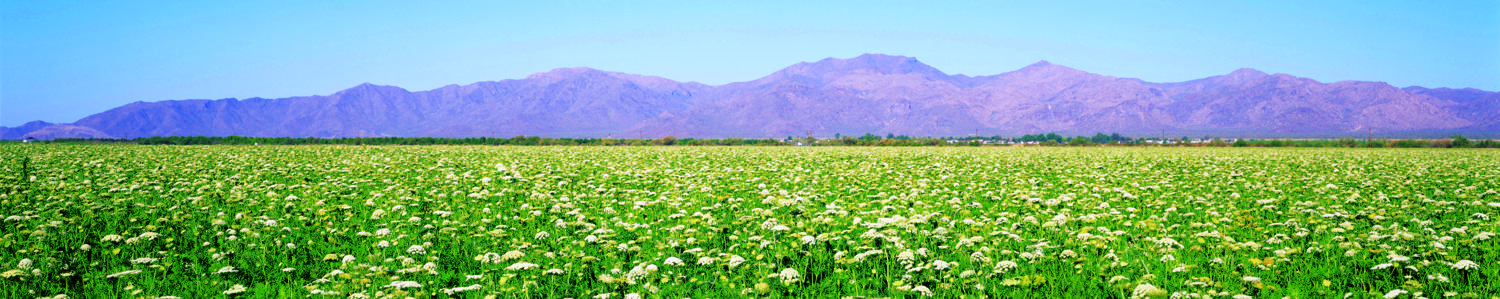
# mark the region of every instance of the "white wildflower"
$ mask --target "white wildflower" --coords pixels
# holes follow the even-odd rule
[[[897,259],[899,262],[908,263],[913,261],[915,257],[914,258],[914,253],[911,251],[907,250],[902,252],[897,255]]]
[[[1479,268],[1478,264],[1470,260],[1461,260],[1450,266],[1454,269],[1459,270],[1473,270]]]
[[[236,284],[232,286],[227,290],[223,291],[222,294],[226,295],[230,295],[240,293],[247,291],[246,287],[240,284]]]
[[[526,270],[536,268],[540,265],[524,262],[518,262],[508,267],[507,266],[506,270]]]
[[[482,285],[477,284],[469,286],[447,289],[442,289],[441,291],[446,294],[451,296],[457,293],[473,290],[477,290],[482,288]]]
[[[743,263],[747,261],[746,259],[738,255],[733,255],[728,262],[730,268],[734,268]]]
[[[1079,255],[1075,252],[1071,250],[1063,250],[1059,255],[1059,257],[1067,259],[1074,258],[1078,256]]]
[[[981,252],[977,251],[972,253],[969,258],[970,258],[970,262],[971,261],[982,263],[987,263],[990,259],[986,256],[985,256],[983,252]]]
[[[0,273],[0,278],[9,278],[19,276],[26,275],[26,272],[22,270],[16,269],[12,269],[14,270],[9,270],[2,273]]]
[[[913,292],[915,292],[927,297],[931,297],[933,296],[933,292],[926,287],[921,285],[917,285],[910,290]]]
[[[1151,293],[1159,292],[1161,290],[1156,287],[1150,284],[1141,284],[1134,288],[1131,298],[1143,298],[1147,297]]]
[[[790,268],[785,268],[778,273],[779,277],[783,284],[789,285],[798,282],[800,279],[800,275],[796,269]]]
[[[1018,264],[1012,261],[1006,260],[1008,261],[1002,261],[996,264],[995,268],[994,273],[1005,273],[1019,266]]]
[[[414,281],[393,281],[387,285],[380,287],[383,288],[395,288],[399,289],[408,288],[419,288],[424,286]]]

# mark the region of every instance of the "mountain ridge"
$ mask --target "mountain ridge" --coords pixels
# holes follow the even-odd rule
[[[412,91],[396,86],[363,83],[331,94],[270,99],[177,100],[129,103],[67,124],[33,122],[14,128],[0,127],[2,138],[100,136],[125,138],[165,135],[331,137],[424,136],[457,137],[526,135],[556,137],[737,137],[752,138],[869,133],[929,136],[1007,135],[1055,132],[1081,134],[1097,132],[1154,135],[1164,131],[1244,137],[1337,137],[1369,134],[1425,136],[1457,133],[1500,138],[1500,93],[1472,89],[1397,87],[1379,81],[1343,81],[1327,83],[1291,75],[1241,68],[1226,74],[1179,82],[1161,83],[1096,74],[1042,60],[1010,72],[976,76],[948,74],[912,57],[866,53],[857,57],[797,63],[755,80],[713,85],[581,67],[558,68],[521,78],[448,85],[428,90]]]

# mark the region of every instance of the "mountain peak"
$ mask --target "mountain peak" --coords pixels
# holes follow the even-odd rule
[[[1276,80],[1298,81],[1311,80],[1304,78],[1285,73],[1274,73],[1276,74],[1267,75],[1266,77]]]
[[[384,85],[379,85],[367,82],[366,82],[338,92],[333,95],[338,96],[357,95],[378,94],[382,94],[394,92],[405,93],[409,91],[399,87]]]
[[[1252,68],[1240,68],[1228,74],[1218,77],[1221,84],[1232,84],[1234,85],[1243,84],[1270,76],[1269,74]]]
[[[939,70],[923,63],[912,57],[871,53],[847,59],[827,58],[811,63],[800,63],[784,69],[782,73],[792,75],[825,78],[839,77],[858,72],[871,72],[888,75],[916,73],[935,78],[946,78],[946,74]]]
[[[379,85],[368,82],[365,82],[349,88],[348,87],[349,90],[364,89],[376,89],[384,87],[389,87],[391,86]]]
[[[525,79],[558,79],[570,77],[595,77],[612,75],[613,73],[603,71],[587,67],[573,67],[571,68],[556,68],[546,72],[541,72],[530,75]]]
[[[554,68],[547,73],[571,74],[582,73],[589,73],[602,72],[602,71],[588,67],[573,67],[569,68]]]
[[[1269,75],[1267,73],[1251,68],[1240,68],[1228,74],[1227,77],[1234,78],[1250,80],[1258,79]]]
[[[890,55],[878,53],[868,53],[846,60],[865,62],[877,64],[882,64],[905,63],[914,62],[916,59],[912,57],[897,55]]]
[[[1036,62],[1021,68],[1017,71],[1029,71],[1036,72],[1034,71],[1057,72],[1083,72],[1067,66],[1052,63],[1046,60],[1040,60]]]
[[[1082,71],[1065,66],[1051,63],[1046,60],[1041,60],[1021,68],[1010,73],[1027,74],[1087,74],[1087,72]]]

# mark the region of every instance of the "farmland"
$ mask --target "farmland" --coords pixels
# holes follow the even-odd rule
[[[1500,218],[1499,152],[1478,149],[1039,148],[495,147],[20,145],[0,145],[0,297],[145,298],[277,297],[350,298],[686,298],[762,297],[1123,298],[1305,298],[1488,298],[1500,291]]]

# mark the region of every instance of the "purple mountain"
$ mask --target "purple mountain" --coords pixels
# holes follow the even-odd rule
[[[814,135],[885,133],[921,136],[1009,135],[1055,132],[1067,134],[1120,133],[1131,135],[1183,134],[1253,137],[1317,137],[1362,136],[1368,132],[1400,137],[1440,136],[1455,133],[1500,138],[1500,93],[1471,89],[1397,88],[1381,82],[1346,81],[1331,83],[1244,68],[1225,75],[1174,83],[1155,83],[1090,73],[1042,61],[1011,72],[985,76],[950,75],[909,57],[868,54],[852,58],[799,63],[756,80],[715,86],[584,68],[557,69],[522,79],[455,85],[415,92],[396,87],[364,84],[329,95],[270,99],[181,100],[131,103],[66,124],[34,122],[15,128],[0,128],[3,138],[117,137],[122,138],[170,135],[332,137],[419,136],[514,136],[651,138],[660,136],[757,138]]]

